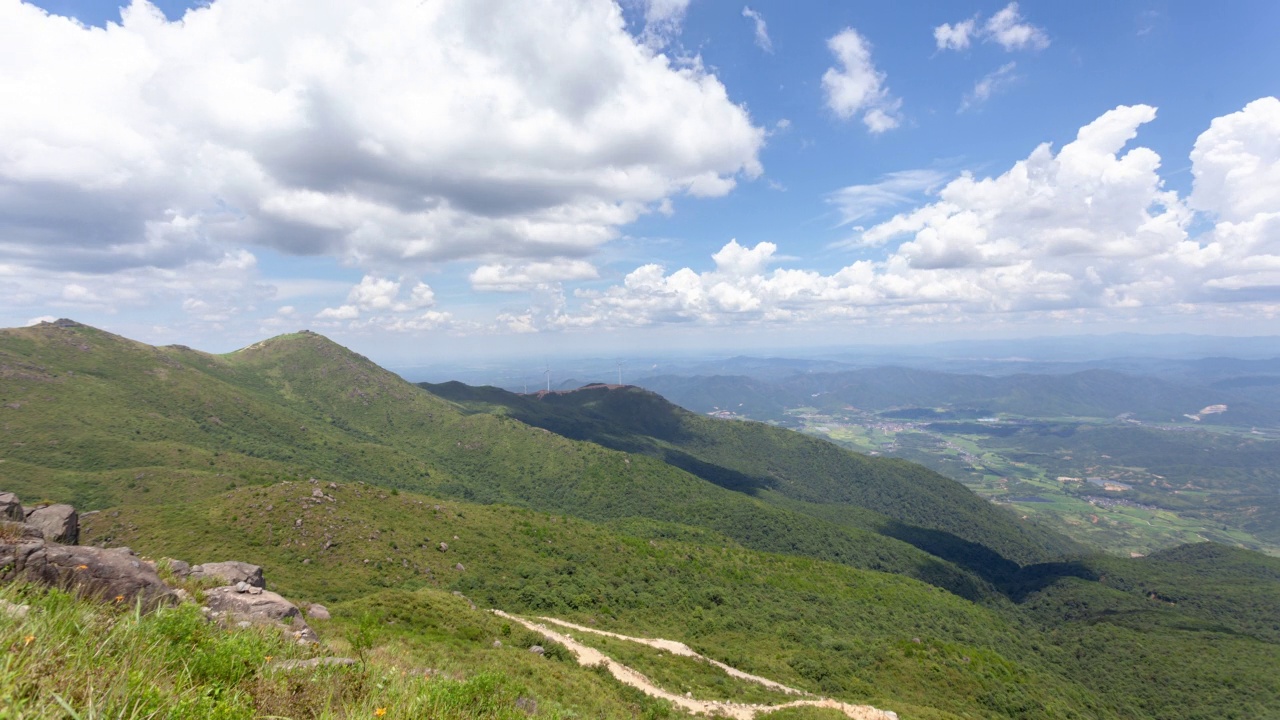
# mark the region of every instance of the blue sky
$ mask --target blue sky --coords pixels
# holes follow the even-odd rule
[[[1280,303],[1280,76],[1280,4],[1191,2],[749,3],[673,0],[490,2],[379,0],[357,5],[298,0],[135,3],[124,12],[97,1],[0,2],[0,211],[0,326],[68,316],[143,340],[225,351],[273,334],[309,326],[385,362],[415,362],[425,354],[489,354],[669,347],[723,349],[1130,331],[1274,334]]]

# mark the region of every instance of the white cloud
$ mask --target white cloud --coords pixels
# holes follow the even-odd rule
[[[769,54],[773,52],[772,43],[768,34],[766,22],[761,14],[757,11],[753,10],[748,6],[744,6],[742,13],[743,17],[750,19],[754,22],[755,40],[756,45]]]
[[[351,320],[359,317],[360,313],[359,309],[353,305],[343,305],[333,308],[326,308],[319,312],[316,317],[323,320]]]
[[[930,169],[918,169],[890,173],[875,183],[849,186],[834,192],[827,198],[828,202],[836,206],[841,216],[841,224],[848,225],[872,216],[886,209],[907,204],[917,199],[918,195],[941,185],[946,176],[941,171]]]
[[[1191,154],[1193,164],[1194,188],[1189,199],[1190,204],[1197,209],[1212,213],[1223,220],[1236,222],[1247,221],[1262,212],[1280,210],[1280,101],[1273,96],[1251,102],[1241,111],[1217,118],[1197,140]]]
[[[559,259],[555,261],[527,263],[515,265],[503,264],[490,264],[482,265],[469,275],[469,280],[474,290],[507,292],[527,290],[550,283],[578,280],[593,279],[599,276],[594,265],[584,261]]]
[[[765,132],[731,99],[718,79],[697,64],[674,65],[627,34],[619,7],[605,0],[529,0],[476,4],[461,0],[340,2],[217,0],[172,23],[145,0],[133,0],[117,25],[94,29],[13,0],[0,4],[0,136],[6,139],[0,157],[0,262],[100,273],[139,267],[177,268],[217,260],[238,247],[267,246],[285,254],[325,254],[369,270],[395,271],[463,258],[537,259],[589,255],[626,225],[678,193],[724,194],[739,177],[757,177]],[[678,23],[688,2],[654,0],[645,13],[655,24]]]
[[[969,19],[953,24],[943,24],[935,27],[933,33],[938,50],[963,50],[969,47],[976,28],[976,20]]]
[[[362,312],[378,314],[403,313],[422,309],[434,305],[434,291],[427,285],[418,281],[411,290],[407,301],[401,299],[402,281],[368,274],[348,292],[346,304],[321,310],[316,317],[320,319],[335,320],[352,320],[361,316]]]
[[[1046,48],[1050,42],[1047,35],[1042,29],[1024,22],[1016,2],[1012,2],[987,20],[984,29],[985,38],[997,43],[1008,51],[1026,49],[1040,50]]]
[[[938,51],[968,49],[975,37],[985,42],[994,42],[1007,51],[1022,50],[1042,50],[1050,44],[1049,37],[1043,29],[1025,22],[1017,2],[1011,2],[979,26],[977,19],[969,19],[953,24],[944,24],[934,27],[933,34]]]
[[[679,35],[691,0],[632,0],[632,4],[642,5],[645,24],[640,39],[648,46],[654,49],[660,49],[671,43]]]
[[[848,120],[863,111],[863,122],[874,135],[897,127],[901,123],[900,112],[901,100],[893,97],[885,84],[885,75],[876,68],[871,57],[871,46],[855,29],[847,28],[828,40],[827,45],[841,66],[828,68],[822,79],[828,107],[841,119]]]
[[[57,319],[50,315],[44,315],[29,319],[23,326],[29,327],[46,322],[53,322]]]
[[[1130,146],[1141,126],[1155,119],[1156,109],[1144,105],[1116,107],[1089,124],[1057,152],[1046,142],[1001,175],[979,179],[967,172],[939,189],[936,200],[866,230],[862,242],[889,246],[882,260],[860,260],[830,273],[778,267],[777,246],[763,242],[749,249],[732,240],[713,256],[713,269],[701,273],[687,267],[670,272],[655,263],[634,269],[618,286],[577,293],[581,307],[546,319],[547,325],[561,327],[637,326],[689,322],[705,324],[867,322],[949,322],[994,315],[1077,321],[1116,311],[1233,316],[1232,302],[1272,318],[1280,301],[1280,195],[1275,190],[1280,164],[1280,100],[1265,98],[1218,120],[1197,140],[1193,154],[1193,205],[1222,219],[1199,237],[1189,235],[1195,213],[1176,192],[1165,189],[1159,176],[1160,158],[1147,147]],[[871,185],[847,188],[848,216],[855,219],[897,200],[890,188],[924,189],[939,178],[918,170]]]
[[[1020,79],[1015,73],[1016,69],[1016,62],[1009,62],[992,72],[987,74],[978,81],[972,91],[964,96],[958,111],[964,112],[983,104],[995,94],[1000,92]]]

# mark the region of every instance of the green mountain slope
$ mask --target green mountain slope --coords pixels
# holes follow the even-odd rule
[[[221,357],[182,348],[154,348],[84,326],[47,324],[0,333],[0,368],[11,377],[0,394],[0,415],[11,443],[0,448],[0,482],[25,497],[58,497],[88,509],[142,499],[157,503],[196,499],[232,486],[311,477],[365,482],[485,503],[506,503],[598,520],[638,517],[706,528],[760,550],[793,553],[920,578],[968,598],[994,597],[994,588],[974,574],[909,545],[862,528],[821,521],[716,486],[660,460],[562,437],[509,418],[471,413],[410,384],[319,335],[302,333],[274,338]]]
[[[1014,565],[1041,561],[1080,549],[1056,533],[1019,521],[1013,514],[976,496],[960,484],[911,462],[860,455],[819,439],[760,423],[716,420],[688,412],[641,388],[594,385],[571,392],[520,395],[493,388],[473,388],[456,382],[437,385],[422,384],[428,391],[479,411],[496,412],[562,435],[659,458],[723,487],[757,496],[794,510],[855,527],[863,527],[894,537],[992,577],[1015,570]],[[843,507],[812,509],[813,504]]]
[[[1207,621],[1184,606],[1208,600],[1257,619],[1230,579],[1254,578],[1245,595],[1275,593],[1280,583],[1249,568],[1259,555],[1244,552],[1227,564],[1204,557],[1188,566],[1192,574],[1209,564],[1232,566],[1182,590],[1179,605],[1147,597],[1145,583],[1157,582],[1177,567],[1177,560],[1082,559],[1071,571],[1125,576],[1123,583],[1068,577],[1057,567],[1051,587],[1029,592],[1022,606],[990,607],[970,602],[913,580],[805,558],[752,551],[707,532],[636,520],[616,528],[504,506],[481,506],[363,485],[296,482],[238,489],[183,506],[125,506],[89,518],[85,532],[92,540],[127,544],[143,552],[172,554],[195,562],[234,557],[263,563],[273,588],[301,601],[322,601],[350,614],[373,610],[422,652],[432,651],[417,635],[431,636],[440,620],[417,618],[410,595],[422,588],[460,592],[480,606],[564,619],[625,634],[679,638],[698,651],[742,669],[818,693],[895,710],[911,718],[1009,717],[1182,718],[1217,716],[1263,717],[1280,706],[1280,644],[1231,620]],[[1205,549],[1186,549],[1198,558]]]
[[[182,348],[154,348],[83,326],[63,322],[0,332],[0,487],[31,499],[69,500],[101,512],[85,517],[85,537],[197,562],[231,558],[264,564],[275,587],[296,599],[330,601],[348,621],[370,612],[407,657],[480,657],[493,626],[436,633],[440,596],[420,592],[457,590],[483,607],[557,616],[630,634],[679,638],[712,658],[854,702],[870,702],[916,718],[1144,718],[1265,717],[1280,712],[1280,645],[1275,614],[1280,585],[1274,560],[1212,545],[1182,547],[1139,560],[1099,557],[1056,558],[1029,528],[946,495],[949,490],[905,463],[867,463],[762,426],[725,424],[676,412],[649,394],[617,394],[618,406],[557,408],[552,419],[578,422],[595,442],[574,439],[520,421],[506,407],[467,408],[413,386],[314,333],[282,336],[221,357]],[[933,541],[970,552],[953,562],[925,552]],[[564,686],[614,694],[574,673],[562,673]],[[547,691],[550,673],[513,679]]]

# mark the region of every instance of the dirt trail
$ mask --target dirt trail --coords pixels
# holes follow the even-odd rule
[[[571,651],[580,665],[592,666],[604,663],[614,678],[651,696],[666,700],[691,713],[722,716],[739,720],[754,720],[757,716],[790,707],[807,706],[836,709],[852,720],[898,720],[896,713],[862,705],[854,705],[824,698],[806,699],[775,705],[752,704],[717,701],[700,700],[667,691],[657,686],[641,673],[608,657],[599,651],[576,641],[566,634],[554,630],[543,624],[494,609],[494,614],[518,623],[563,645]],[[700,655],[681,643],[669,640],[638,638],[593,629],[556,619],[543,617],[538,619],[566,627],[643,644],[679,655],[697,658],[713,664],[733,676],[791,694],[808,695],[803,691],[789,687],[768,679],[746,673]]]

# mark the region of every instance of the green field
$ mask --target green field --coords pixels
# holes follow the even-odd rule
[[[938,428],[943,423],[905,423],[862,414],[840,416],[822,415],[812,408],[798,408],[788,412],[804,424],[804,430],[862,452],[900,457],[917,462],[959,481],[984,498],[1015,509],[1021,516],[1038,518],[1081,543],[1121,555],[1143,555],[1178,544],[1208,540],[1280,555],[1280,543],[1272,533],[1250,531],[1231,510],[1240,493],[1236,487],[1191,489],[1168,487],[1168,479],[1122,454],[1084,453],[1068,440],[1055,448],[1046,448],[1042,437],[1024,439],[1015,434],[1001,438]],[[1061,418],[1017,418],[1016,421],[1089,428],[1093,433],[1136,432],[1159,433],[1185,440],[1196,451],[1214,453],[1211,464],[1231,449],[1221,447],[1225,442],[1280,446],[1273,440],[1246,429],[1163,426],[1159,429],[1134,428],[1099,419]],[[1280,485],[1280,468],[1254,468],[1264,483],[1268,477]],[[1090,476],[1104,484],[1087,482]]]

